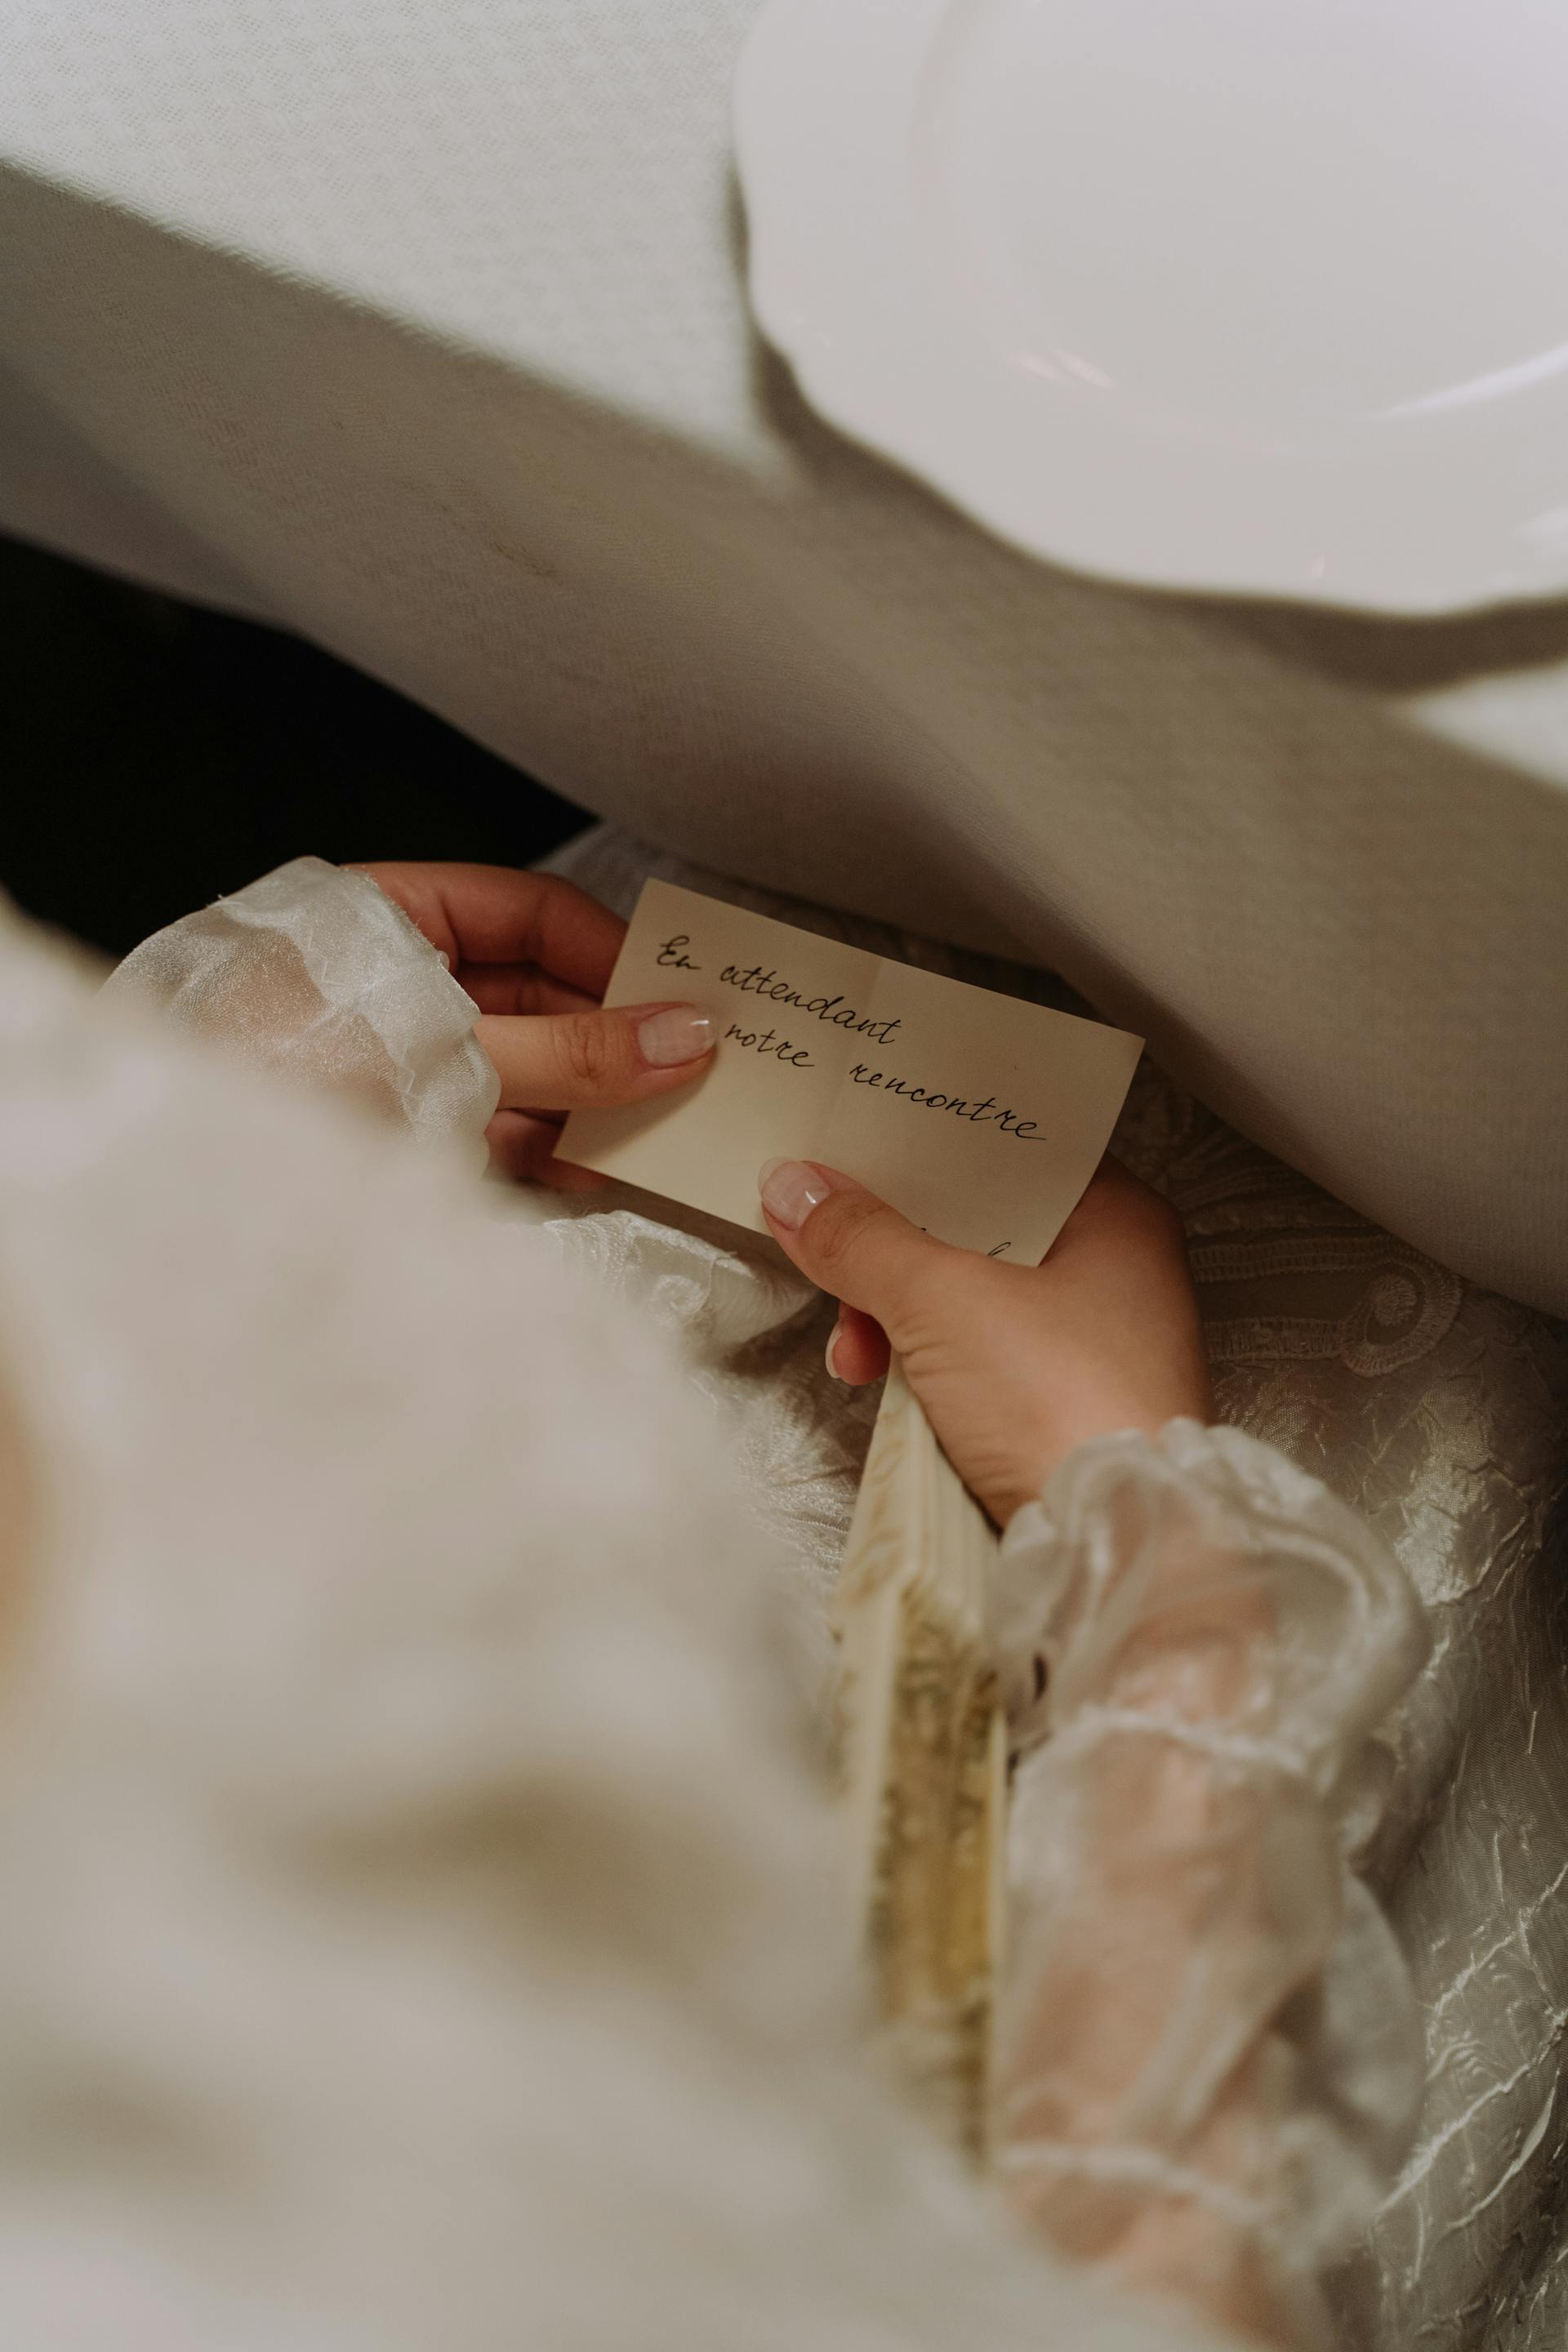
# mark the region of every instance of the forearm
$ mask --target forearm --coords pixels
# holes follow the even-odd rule
[[[996,1623],[1020,1748],[1011,1852],[1014,1937],[1003,2041],[1003,2160],[1012,2197],[1050,2240],[1127,2284],[1187,2302],[1213,2320],[1285,2343],[1310,2335],[1317,2267],[1356,2232],[1398,2152],[1420,2074],[1407,1994],[1392,1945],[1347,1864],[1350,1820],[1364,1830],[1369,1736],[1419,1664],[1424,1635],[1398,1567],[1352,1516],[1267,1447],[1184,1423],[1156,1444],[1118,1437],[1079,1450],[1008,1531]]]

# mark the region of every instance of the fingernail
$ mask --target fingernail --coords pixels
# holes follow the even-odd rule
[[[828,1337],[825,1351],[826,1368],[832,1378],[841,1381],[843,1376],[838,1372],[836,1361],[836,1349],[840,1335],[841,1324],[836,1319]]]
[[[676,1005],[657,1012],[639,1021],[637,1033],[640,1055],[650,1067],[659,1068],[674,1066],[694,1060],[710,1051],[714,1044],[712,1017],[689,1006]]]
[[[788,1159],[773,1159],[763,1165],[758,1177],[763,1207],[774,1221],[792,1232],[799,1228],[816,1207],[827,1198],[832,1187],[820,1172],[809,1164]]]

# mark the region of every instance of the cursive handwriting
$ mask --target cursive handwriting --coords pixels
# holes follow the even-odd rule
[[[739,1023],[731,1023],[725,1034],[725,1041],[733,1040],[742,1047],[764,1055],[773,1055],[789,1066],[808,1069],[817,1066],[809,1059],[805,1048],[797,1048],[793,1040],[786,1037],[780,1039],[776,1031],[771,1028],[763,1034],[755,1031],[743,1033]]]
[[[897,1017],[876,1021],[859,1014],[856,1008],[846,1005],[842,993],[806,999],[774,970],[757,966],[743,968],[731,963],[721,970],[720,982],[745,992],[755,993],[768,1001],[792,1005],[817,1019],[865,1035],[874,1042],[888,1043],[893,1031],[903,1025]]]
[[[991,1095],[976,1103],[910,1084],[906,1078],[874,1071],[865,1062],[853,1065],[850,1075],[855,1083],[897,1094],[926,1108],[943,1110],[972,1124],[994,1124],[1016,1139],[1044,1142],[1047,1139],[1038,1133],[1037,1121],[1021,1118],[1012,1108],[1000,1106]]]
[[[775,969],[731,963],[721,970],[720,983],[773,1003],[793,1005],[805,1014],[886,1045],[903,1024],[898,1016],[874,1020],[845,1003],[842,993],[807,998]],[[1037,1123],[989,1096],[977,1102],[914,1085],[904,1076],[889,1075],[858,1061],[849,1071],[853,1083],[896,1094],[915,1106],[945,1112],[970,1124],[993,1124],[1015,1140],[1046,1142]],[[738,1021],[730,1024],[723,1040],[803,1071],[816,1067],[805,1046],[773,1028],[746,1031]],[[656,963],[662,968],[698,971],[704,969],[684,951],[692,944],[689,934],[676,933],[658,946]]]

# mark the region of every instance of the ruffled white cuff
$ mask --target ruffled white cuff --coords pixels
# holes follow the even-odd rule
[[[303,856],[154,935],[128,956],[105,984],[109,997],[141,1003],[192,1029],[214,1034],[243,1058],[353,1097],[404,1122],[423,1142],[458,1144],[478,1166],[485,1160],[484,1132],[499,1101],[499,1078],[472,1033],[478,1009],[413,923],[368,876]]]

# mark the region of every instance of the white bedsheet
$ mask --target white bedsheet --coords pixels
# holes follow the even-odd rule
[[[1568,1307],[1568,608],[1411,626],[1127,593],[1022,561],[818,425],[751,335],[742,291],[743,229],[729,172],[728,81],[756,0],[10,0],[0,43],[0,522],[150,580],[289,624],[391,681],[586,804],[704,864],[972,946],[1056,966],[1230,1123],[1448,1265],[1538,1306]]]

